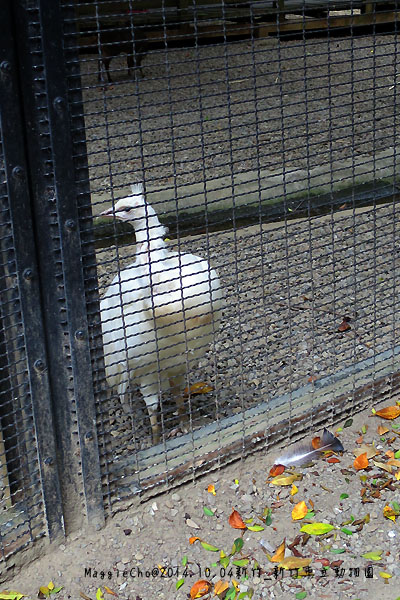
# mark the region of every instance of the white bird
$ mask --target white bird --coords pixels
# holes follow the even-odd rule
[[[106,375],[109,385],[117,389],[123,408],[129,407],[129,383],[134,380],[138,383],[149,413],[154,444],[160,441],[160,429],[157,419],[157,411],[161,392],[170,389],[176,401],[180,418],[187,420],[182,394],[189,362],[204,355],[219,324],[222,299],[221,285],[217,274],[207,261],[198,256],[170,251],[163,237],[166,233],[154,210],[145,200],[142,183],[131,187],[132,195],[117,202],[114,207],[100,214],[133,223],[136,237],[136,251],[135,262],[120,272],[114,279],[100,303]]]

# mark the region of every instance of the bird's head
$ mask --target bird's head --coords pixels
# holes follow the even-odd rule
[[[166,228],[162,226],[153,207],[146,202],[142,182],[131,186],[132,195],[121,199],[115,203],[113,207],[102,212],[101,216],[113,218],[123,221],[131,222],[135,230],[136,238],[139,243],[162,239],[167,232]]]

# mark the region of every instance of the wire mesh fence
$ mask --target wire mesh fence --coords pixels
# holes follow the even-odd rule
[[[25,72],[19,74],[19,88],[29,96],[20,100],[25,122],[34,122],[33,142],[25,140],[38,262],[41,306],[54,419],[54,444],[63,447],[62,466],[74,481],[72,494],[60,475],[60,497],[66,496],[67,531],[74,528],[77,498],[89,520],[101,524],[101,511],[112,513],[127,499],[145,497],[280,440],[287,440],[358,409],[373,399],[395,393],[399,385],[396,269],[398,265],[398,118],[396,107],[399,74],[397,45],[398,7],[396,2],[265,2],[172,2],[120,0],[70,1],[32,0],[29,10],[18,2],[10,17],[23,20],[15,51],[32,65],[31,83]],[[40,170],[39,185],[35,181],[34,164]],[[38,449],[39,465],[46,458]]]

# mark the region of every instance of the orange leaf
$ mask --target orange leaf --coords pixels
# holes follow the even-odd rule
[[[392,458],[394,459],[389,459],[387,462],[387,464],[391,466],[400,467],[400,460],[398,459],[396,459]]]
[[[195,536],[189,538],[189,543],[192,544],[196,542],[198,540],[200,540],[200,538]]]
[[[207,490],[208,492],[213,494],[215,497],[216,493],[214,484],[209,484]]]
[[[284,559],[285,549],[285,539],[284,539],[280,546],[277,549],[275,553],[270,559],[271,562],[275,562],[279,563]]]
[[[317,437],[313,438],[311,444],[313,448],[314,449],[318,449],[321,445],[321,439],[318,435]]]
[[[292,511],[292,519],[294,520],[298,520],[304,518],[304,516],[308,513],[308,509],[305,502],[301,501],[295,505]]]
[[[386,427],[382,425],[379,425],[377,429],[378,434],[380,435],[384,435],[385,433],[389,431],[390,430]]]
[[[217,582],[214,587],[214,593],[215,595],[219,595],[225,591],[229,588],[229,583],[221,580]]]
[[[239,514],[234,508],[232,508],[232,512],[228,520],[229,525],[233,528],[238,529],[246,529],[247,527]]]
[[[353,465],[356,470],[358,470],[365,469],[368,465],[368,461],[367,454],[366,452],[362,454],[361,454],[354,460]]]
[[[332,458],[328,458],[326,462],[331,463],[340,463],[340,460],[339,459],[335,457],[330,457]]]
[[[356,439],[356,443],[358,444],[362,444],[363,442],[363,435],[361,435]]]
[[[190,591],[190,597],[192,600],[195,599],[200,598],[206,595],[210,590],[212,586],[211,585],[208,581],[204,580],[200,580],[196,582],[195,582]]]
[[[400,415],[400,406],[389,406],[375,412],[376,415],[381,417],[385,419],[392,420],[396,418]]]
[[[285,469],[285,466],[278,464],[277,465],[273,465],[273,466],[270,470],[269,474],[272,478],[273,477],[277,476],[283,473]]]
[[[109,588],[108,586],[104,585],[104,589],[108,594],[118,597],[118,594]]]
[[[314,502],[310,499],[309,498],[309,503],[311,507],[312,510],[314,510]]]
[[[394,459],[394,454],[393,450],[388,450],[385,454],[385,456],[387,456],[392,459]]]

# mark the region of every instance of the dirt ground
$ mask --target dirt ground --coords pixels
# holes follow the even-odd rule
[[[144,180],[153,187],[206,181],[217,177],[260,169],[272,170],[310,168],[333,161],[376,152],[398,144],[398,113],[396,106],[399,76],[396,35],[358,35],[356,30],[352,37],[338,37],[280,40],[273,38],[181,48],[153,50],[143,58],[144,77],[136,81],[128,79],[125,56],[120,56],[111,62],[113,84],[104,86],[97,81],[97,55],[82,56],[81,64],[85,119],[90,169],[91,189],[94,194],[112,189],[117,198],[120,189],[130,183]],[[340,173],[332,173],[333,179],[340,178]]]
[[[101,588],[105,598],[112,598],[116,593],[121,600],[185,599],[198,579],[208,581],[213,587],[220,579],[232,588],[234,579],[241,592],[231,598],[250,598],[253,589],[253,600],[272,598],[287,600],[298,598],[371,600],[375,598],[394,600],[399,596],[400,568],[399,517],[394,516],[395,522],[385,517],[383,511],[386,505],[393,507],[399,499],[400,482],[394,475],[400,468],[393,466],[391,475],[381,465],[389,460],[387,450],[396,452],[400,449],[399,424],[373,415],[368,407],[349,422],[330,427],[344,445],[344,454],[337,456],[338,462],[329,462],[329,458],[318,458],[309,466],[286,468],[283,477],[295,473],[301,477],[294,482],[299,491],[292,496],[293,486],[271,485],[270,469],[283,450],[265,450],[222,469],[208,474],[192,484],[187,484],[116,515],[98,532],[88,531],[72,535],[60,546],[34,562],[2,587],[22,592],[33,600],[41,587],[51,582],[63,588],[53,597],[62,600],[81,597],[95,599],[97,590]],[[284,539],[286,543],[285,557],[296,555],[311,559],[309,574],[274,570],[280,563],[269,561]],[[335,526],[328,534],[305,536],[299,529],[310,522],[327,523]],[[377,454],[365,469],[357,471],[353,465],[355,448]],[[250,528],[257,524],[264,528],[259,531],[234,529],[228,522],[233,507]],[[313,512],[299,520],[292,520],[293,506],[303,500]],[[241,537],[244,545],[238,553],[230,555],[234,541]],[[230,565],[221,566],[221,549],[230,558]],[[377,405],[376,409],[396,404],[393,399]],[[388,432],[377,434],[378,425],[387,426]],[[211,483],[215,488],[215,495],[207,490]],[[311,432],[307,442],[321,432]],[[241,569],[232,563],[243,560]],[[200,538],[191,544],[190,537]],[[177,583],[181,580],[183,585],[177,590]]]

